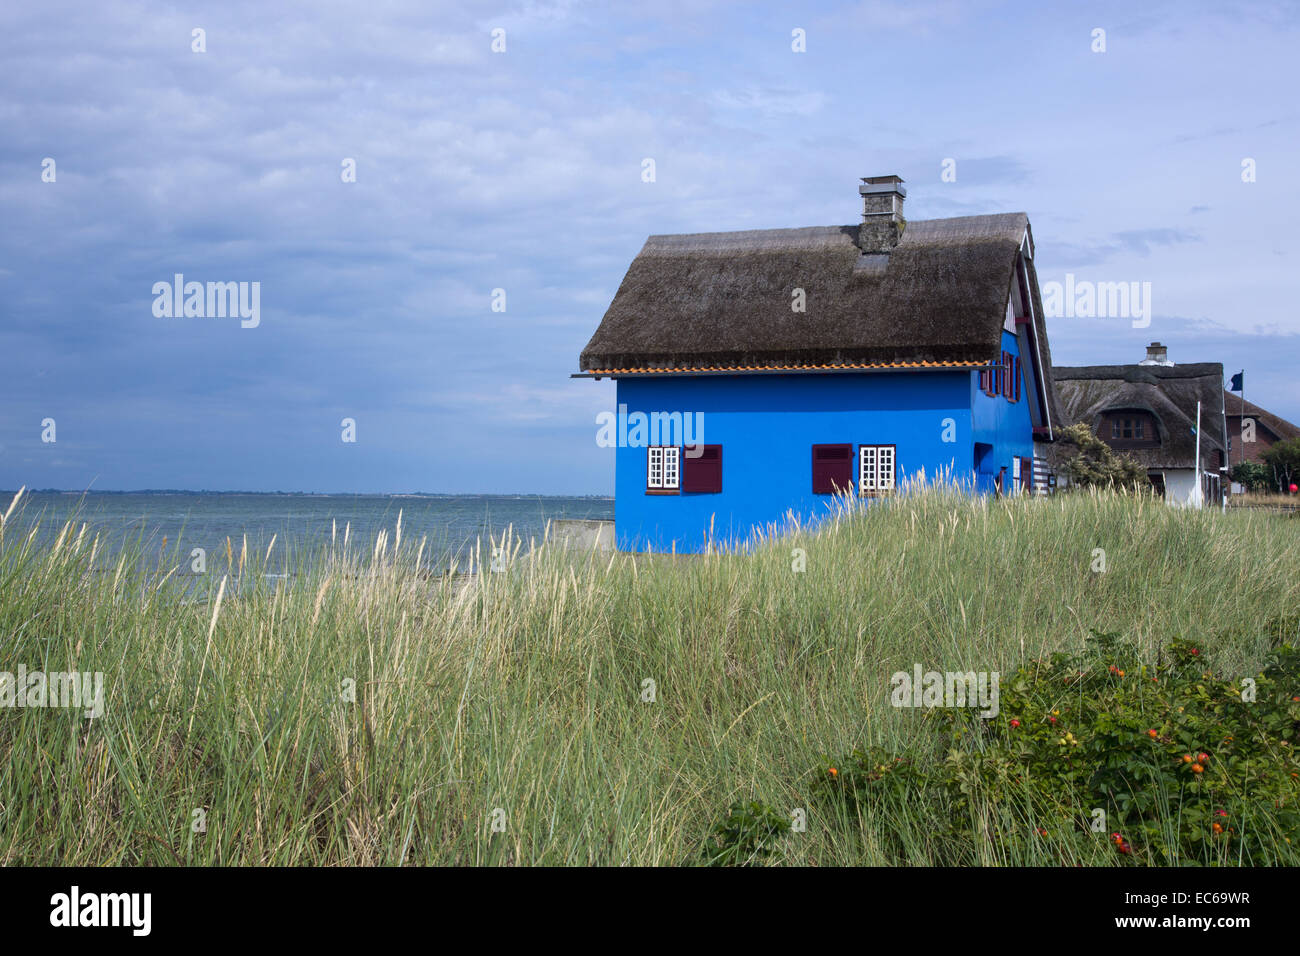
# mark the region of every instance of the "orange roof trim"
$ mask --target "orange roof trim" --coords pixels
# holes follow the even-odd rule
[[[934,368],[963,368],[983,367],[991,363],[976,361],[943,362],[919,361],[914,362],[815,364],[765,366],[700,366],[681,368],[632,368],[590,369],[587,373],[598,375],[659,374],[684,374],[701,372],[756,371],[798,371],[828,369]]]

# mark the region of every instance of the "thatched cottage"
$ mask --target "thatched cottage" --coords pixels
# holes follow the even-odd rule
[[[1145,467],[1155,491],[1171,503],[1196,506],[1218,503],[1226,480],[1226,456],[1223,366],[1219,363],[1176,364],[1169,360],[1167,348],[1157,342],[1148,346],[1146,358],[1137,364],[1054,368],[1053,374],[1065,423],[1085,422],[1111,447],[1131,456]],[[1057,445],[1048,456],[1059,466],[1057,458],[1076,451],[1069,445]],[[1200,432],[1196,429],[1198,400],[1200,404]]]
[[[708,542],[737,542],[793,513],[805,520],[823,515],[837,491],[872,498],[889,494],[905,481],[947,473],[981,491],[1011,494],[1046,490],[1046,474],[1040,446],[1059,423],[1030,225],[1024,212],[907,222],[902,213],[906,190],[897,175],[863,179],[861,224],[649,237],[580,358],[580,377],[617,379],[616,540],[622,550],[700,551]]]
[[[1230,456],[1230,465],[1237,465],[1243,461],[1260,462],[1263,455],[1276,442],[1300,437],[1300,427],[1245,399],[1243,395],[1225,392],[1224,398],[1228,435],[1231,441]]]

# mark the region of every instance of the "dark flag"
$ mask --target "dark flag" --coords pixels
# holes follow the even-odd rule
[[[1229,391],[1233,391],[1242,392],[1244,389],[1244,370],[1232,376],[1230,384]]]

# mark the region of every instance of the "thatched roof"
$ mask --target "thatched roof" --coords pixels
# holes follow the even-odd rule
[[[1281,441],[1300,437],[1300,428],[1251,402],[1244,401],[1244,416],[1255,420],[1270,431]],[[1243,398],[1238,394],[1224,391],[1226,413],[1229,418],[1240,418],[1243,414]]]
[[[579,358],[584,371],[802,368],[831,365],[867,367],[986,364],[997,358],[1017,253],[1029,225],[1025,213],[908,222],[901,241],[887,256],[859,251],[857,225],[650,237],[630,267],[607,313]],[[1031,261],[1030,269],[1041,351],[1047,347],[1040,300]],[[805,290],[806,313],[792,311],[793,290]]]
[[[1225,450],[1222,396],[1223,367],[1218,363],[1200,363],[1174,366],[1130,365],[1059,367],[1052,369],[1065,424],[1084,422],[1097,431],[1103,413],[1130,409],[1150,412],[1157,421],[1161,442],[1159,447],[1123,449],[1146,468],[1193,468],[1197,438],[1194,432],[1197,399],[1202,402],[1201,457],[1203,467],[1211,467],[1211,454],[1214,449]],[[1057,445],[1052,456],[1057,459],[1070,455],[1070,447]]]

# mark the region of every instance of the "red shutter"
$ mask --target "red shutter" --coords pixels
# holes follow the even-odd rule
[[[1016,356],[1013,367],[1014,369],[1013,400],[1020,400],[1021,376],[1021,360]]]
[[[812,445],[812,489],[814,494],[831,494],[838,490],[842,492],[852,488],[853,448],[851,444]]]
[[[697,450],[690,446],[686,447],[681,458],[683,472],[682,476],[681,491],[688,493],[722,493],[722,445],[701,445],[699,457],[691,457],[691,452]]]

